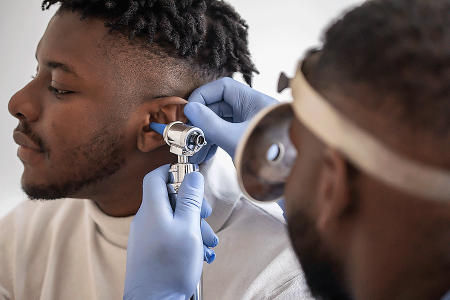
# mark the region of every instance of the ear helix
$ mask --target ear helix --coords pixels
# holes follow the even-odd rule
[[[186,122],[187,120],[184,114],[184,107],[187,101],[181,98],[177,97],[166,97],[160,98],[155,100],[154,104],[156,109],[150,113],[150,120],[148,121],[163,124],[167,124],[171,122],[177,121]]]

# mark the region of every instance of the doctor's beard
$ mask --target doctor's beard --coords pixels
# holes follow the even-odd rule
[[[320,239],[320,235],[315,228],[314,224],[304,212],[296,212],[288,221],[288,225],[289,233],[293,247],[300,261],[308,285],[313,296],[318,299],[325,300],[353,300],[344,289],[342,282],[342,270],[325,247],[323,243]]]

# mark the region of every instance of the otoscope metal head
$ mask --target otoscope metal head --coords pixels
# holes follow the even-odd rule
[[[191,126],[186,125],[179,121],[175,121],[170,123],[166,125],[162,133],[163,137],[165,141],[170,147],[170,151],[175,154],[181,156],[192,156],[202,148],[206,144],[206,140],[203,131],[199,128]],[[150,126],[152,129],[160,133],[164,125],[165,124],[151,123]]]

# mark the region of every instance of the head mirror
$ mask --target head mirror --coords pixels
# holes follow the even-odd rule
[[[294,116],[290,103],[286,103],[271,107],[262,111],[254,118],[244,134],[236,151],[236,165],[240,187],[246,195],[246,196],[258,201],[274,201],[280,199],[283,195],[286,180],[294,163],[297,153],[289,138],[289,129]]]

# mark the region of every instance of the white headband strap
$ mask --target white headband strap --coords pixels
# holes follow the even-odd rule
[[[450,172],[445,170],[432,167],[419,162],[410,160],[385,146],[377,139],[361,129],[341,115],[332,105],[310,86],[299,67],[298,72],[290,83],[294,100],[292,104],[294,112],[304,125],[328,145],[339,150],[345,157],[357,167],[372,176],[386,183],[421,197],[439,200],[450,200]]]

